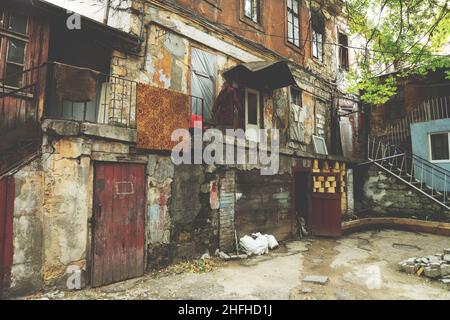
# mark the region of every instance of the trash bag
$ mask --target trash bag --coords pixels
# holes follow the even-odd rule
[[[268,246],[270,250],[274,250],[273,249],[278,247],[279,245],[278,241],[276,239],[273,235],[266,235],[268,234],[264,235],[267,238],[268,242]]]
[[[240,239],[240,243],[245,250],[248,255],[261,255],[267,253],[268,253],[268,239],[260,234],[254,239],[249,236],[244,236],[244,237]]]

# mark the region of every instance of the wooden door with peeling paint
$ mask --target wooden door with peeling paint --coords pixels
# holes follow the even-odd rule
[[[93,238],[91,285],[96,287],[144,275],[145,201],[145,165],[121,163],[97,163],[95,168],[93,220],[92,218]]]
[[[9,288],[11,275],[11,270],[13,259],[13,215],[14,209],[15,187],[14,177],[7,177],[0,180],[0,297],[2,294],[4,289]]]

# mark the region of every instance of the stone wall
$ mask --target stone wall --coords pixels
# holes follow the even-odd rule
[[[360,218],[382,216],[396,217],[415,218],[425,220],[446,221],[450,221],[450,215],[440,206],[427,197],[405,184],[396,178],[389,175],[385,172],[375,166],[371,166],[355,169],[355,216]]]

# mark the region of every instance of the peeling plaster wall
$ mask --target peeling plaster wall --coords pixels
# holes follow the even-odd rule
[[[53,144],[54,152],[43,153],[43,168],[45,173],[43,217],[44,239],[44,261],[43,278],[46,283],[51,283],[56,279],[62,278],[69,265],[76,264],[82,267],[86,267],[86,253],[88,233],[88,227],[87,220],[90,215],[89,196],[92,192],[92,182],[90,181],[91,161],[89,157],[90,151],[89,145],[81,138],[64,138]]]
[[[40,277],[42,262],[42,230],[42,207],[44,200],[44,175],[39,161],[35,160],[14,175],[15,183],[15,196],[14,209],[13,232],[13,243],[14,249],[13,264],[11,272],[11,292],[15,294],[23,294],[31,292],[38,289],[42,286],[42,278]]]

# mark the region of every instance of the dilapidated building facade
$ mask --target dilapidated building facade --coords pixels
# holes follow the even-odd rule
[[[325,6],[317,1],[233,0],[132,1],[129,30],[125,33],[81,16],[81,29],[68,30],[67,19],[71,17],[65,10],[39,0],[2,2],[1,51],[1,119],[2,152],[0,192],[2,225],[1,262],[2,289],[14,292],[29,291],[48,285],[66,286],[69,270],[82,269],[83,286],[98,286],[142,275],[148,269],[161,267],[179,259],[188,259],[214,250],[233,251],[238,237],[255,232],[272,233],[281,241],[296,237],[301,220],[316,235],[339,236],[342,216],[354,210],[352,168],[358,156],[358,132],[359,124],[357,98],[343,95],[344,75],[351,65],[352,56],[339,4]],[[263,129],[269,138],[272,131],[279,130],[279,169],[275,175],[261,175],[261,164],[211,165],[203,163],[175,165],[170,153],[176,144],[171,138],[175,129],[191,131],[230,128]],[[229,92],[233,92],[232,121],[218,120],[217,109],[229,107]],[[236,139],[222,143],[237,148]],[[256,136],[246,136],[259,145],[261,141]]]

